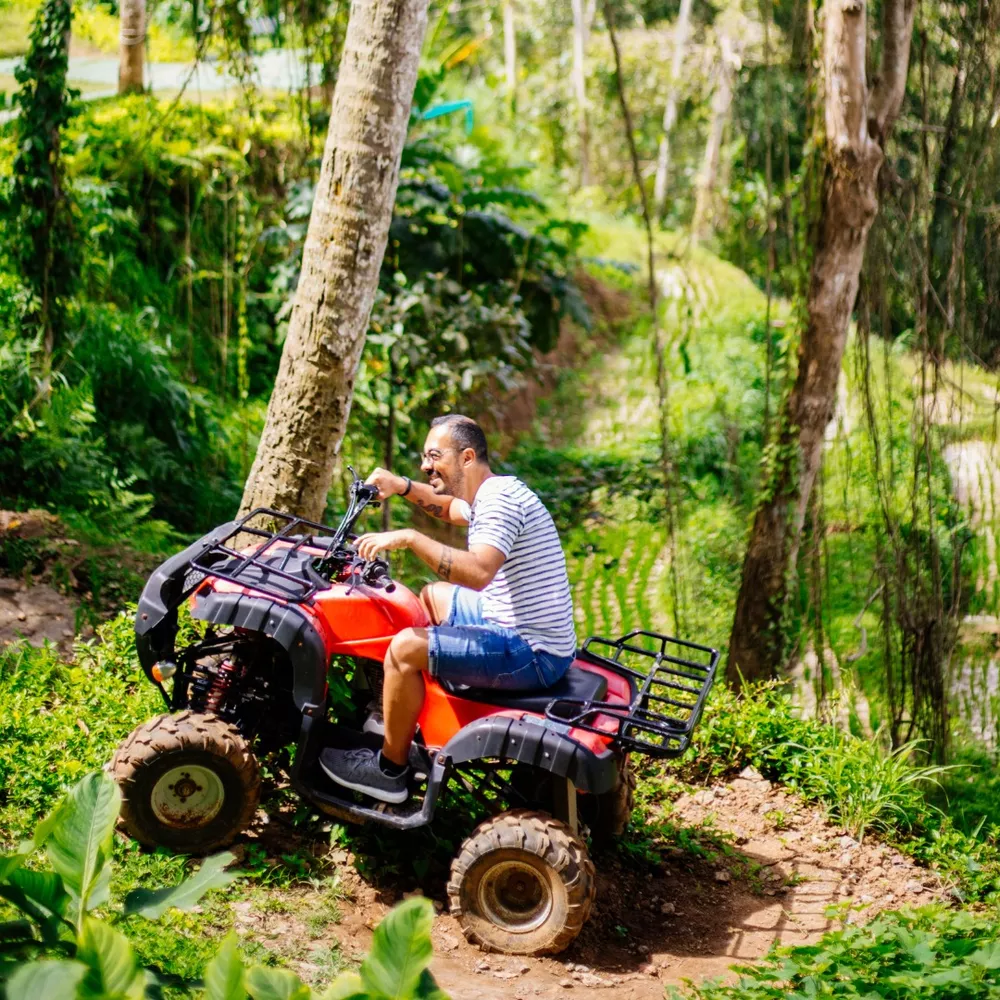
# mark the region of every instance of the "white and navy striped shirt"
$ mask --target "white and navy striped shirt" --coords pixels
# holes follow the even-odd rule
[[[501,551],[506,558],[495,577],[482,592],[483,615],[486,620],[517,631],[532,648],[560,656],[571,656],[577,648],[571,597],[564,554],[551,516],[535,493],[514,476],[493,476],[483,482],[476,494],[473,505],[463,504],[462,514],[469,522],[468,545],[487,544]]]

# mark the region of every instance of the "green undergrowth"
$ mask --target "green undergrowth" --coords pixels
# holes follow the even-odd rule
[[[996,997],[1000,991],[1000,927],[992,916],[950,911],[935,906],[917,910],[883,913],[864,926],[847,926],[825,935],[815,945],[775,949],[761,966],[739,966],[740,979],[734,984],[709,984],[668,990],[668,1000],[818,1000],[838,998],[861,1000],[976,1000]]]

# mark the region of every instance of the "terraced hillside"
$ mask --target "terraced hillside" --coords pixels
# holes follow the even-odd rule
[[[669,233],[658,244],[658,278],[662,295],[661,318],[668,347],[670,452],[673,469],[670,491],[675,526],[672,539],[662,475],[652,330],[642,301],[636,301],[637,318],[623,339],[594,354],[581,371],[565,372],[532,437],[511,456],[511,465],[545,496],[560,520],[567,549],[579,634],[615,635],[634,627],[674,630],[717,645],[726,639],[749,514],[749,503],[762,452],[759,434],[766,393],[765,298],[744,273],[700,249],[687,247]],[[604,257],[637,263],[638,233],[629,227],[608,225],[597,228],[591,238],[603,248]],[[772,338],[779,347],[786,306],[773,303]],[[775,363],[771,407],[777,397],[779,365]]]

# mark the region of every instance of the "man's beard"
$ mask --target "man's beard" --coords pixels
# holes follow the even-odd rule
[[[440,482],[440,486],[434,491],[443,495],[459,497],[463,495],[465,478],[464,470],[460,469],[452,476],[448,476],[438,473],[438,478]]]

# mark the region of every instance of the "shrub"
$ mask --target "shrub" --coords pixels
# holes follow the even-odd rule
[[[798,1000],[832,998],[863,1000],[973,1000],[996,997],[1000,988],[1000,930],[995,920],[985,915],[928,907],[920,910],[884,913],[865,926],[849,926],[826,935],[816,945],[775,949],[761,967],[740,967],[741,979],[734,985],[712,984],[669,991],[668,998],[695,1000]]]
[[[247,968],[240,957],[235,936],[229,935],[205,970],[203,983],[185,983],[178,977],[141,967],[129,940],[122,930],[134,916],[156,921],[170,909],[193,909],[208,890],[225,886],[237,876],[223,870],[234,858],[227,852],[205,859],[197,873],[173,886],[153,890],[141,888],[128,892],[121,910],[109,908],[113,833],[122,797],[111,777],[96,771],[83,778],[13,855],[0,856],[0,897],[19,911],[21,918],[0,923],[0,983],[5,982],[6,1000],[135,1000],[162,995],[163,984],[184,988],[204,984],[204,1000],[276,1000],[310,1000],[316,994],[290,971],[257,965]],[[370,954],[357,972],[343,973],[318,1000],[447,1000],[427,968],[432,954],[430,935],[434,911],[428,900],[413,898],[398,906],[376,929]],[[25,867],[32,855],[44,848],[53,871],[41,871]]]

